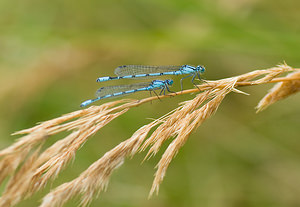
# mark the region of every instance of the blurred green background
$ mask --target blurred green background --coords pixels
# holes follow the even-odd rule
[[[33,126],[38,122],[50,119],[78,109],[81,102],[92,97],[99,84],[95,82],[97,77],[111,75],[116,66],[126,64],[146,64],[157,65],[180,64],[204,65],[207,70],[203,78],[210,79],[224,78],[258,69],[270,68],[284,61],[295,67],[300,67],[300,0],[215,0],[138,1],[114,0],[108,1],[98,0],[84,1],[64,0],[42,1],[34,0],[18,1],[0,0],[0,145],[2,149],[12,144],[17,137],[9,136],[12,132]],[[92,202],[91,206],[135,207],[140,206],[175,207],[179,206],[232,207],[293,207],[300,206],[300,176],[299,95],[277,103],[262,113],[256,115],[254,108],[260,99],[264,96],[271,85],[242,88],[252,96],[233,94],[228,95],[216,114],[202,125],[192,136],[173,161],[161,186],[159,194],[148,201],[147,197],[153,180],[154,168],[165,148],[153,159],[140,165],[145,153],[140,154],[129,160],[113,174],[107,192],[101,194],[100,198]],[[78,151],[75,161],[65,169],[54,183],[31,198],[22,202],[17,206],[37,206],[42,197],[52,188],[76,177],[90,165],[118,143],[128,138],[141,126],[149,122],[148,118],[157,118],[173,109],[182,101],[192,99],[194,95],[185,95],[150,103],[131,110],[102,129]],[[68,202],[66,206],[78,205],[79,198]],[[62,137],[63,135],[52,138],[45,144],[49,145]],[[145,97],[149,94],[142,93],[130,97]],[[185,88],[191,87],[189,81],[185,81]],[[5,186],[0,186],[2,192]],[[175,77],[176,81],[181,77]]]

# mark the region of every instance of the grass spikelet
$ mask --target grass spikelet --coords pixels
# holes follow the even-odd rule
[[[110,113],[118,107],[110,108],[120,103],[126,103],[126,100],[125,100],[108,103],[98,107],[94,107],[65,115],[59,118],[44,122],[37,126],[27,130],[23,130],[20,134],[29,133],[22,138],[10,147],[1,151],[0,154],[0,168],[6,170],[1,170],[0,176],[1,180],[10,175],[20,166],[30,165],[31,168],[22,168],[22,173],[17,172],[10,180],[21,181],[26,178],[26,182],[14,182],[14,185],[7,185],[5,191],[0,199],[2,203],[10,202],[10,198],[17,197],[15,196],[22,198],[35,192],[45,185],[50,178],[55,178],[65,165],[69,161],[74,157],[77,150],[89,137],[115,118],[126,112],[129,109],[124,109],[115,113]],[[65,138],[57,142],[40,154],[34,162],[30,159],[26,159],[30,152],[37,146],[41,145],[45,139],[50,137],[50,135],[58,133],[65,130],[71,130],[71,129],[75,130]],[[68,123],[63,123],[68,120],[73,120]],[[75,120],[72,119],[80,117],[79,119]],[[20,200],[16,199],[13,201],[16,202]],[[25,173],[23,169],[27,169]]]
[[[66,183],[60,186],[45,197],[40,207],[45,207],[60,206],[69,199],[77,194],[82,194],[82,200],[81,205],[85,206],[97,195],[99,191],[105,190],[109,180],[109,178],[113,171],[123,164],[124,160],[127,156],[134,155],[146,137],[152,127],[156,125],[159,122],[156,121],[144,126],[134,133],[132,137],[125,141],[121,143],[110,151],[105,154],[104,156],[94,163],[84,172],[80,176],[74,180],[68,183]]]
[[[2,183],[4,179],[16,170],[16,169],[20,164],[22,159],[27,152],[26,151],[24,152],[15,153],[14,155],[8,155],[1,160],[0,165],[0,170],[1,168],[0,175],[0,184]]]
[[[198,106],[199,102],[199,97],[194,98],[195,104],[187,103],[188,107],[184,110],[190,111],[186,115],[179,120],[179,124],[170,126],[172,133],[171,133],[175,138],[167,148],[157,166],[157,170],[156,172],[154,181],[150,193],[150,197],[155,190],[158,193],[160,183],[161,183],[165,175],[167,169],[170,163],[179,150],[184,144],[187,140],[192,131],[197,128],[208,118],[215,113],[225,96],[230,92],[231,92],[236,82],[236,78],[232,79],[225,84],[223,89],[215,89],[211,91],[203,97],[200,97],[200,101],[203,98],[211,99],[200,108],[195,110],[190,110],[190,109]],[[203,103],[203,99],[200,103]],[[160,146],[156,146],[157,149]],[[157,141],[154,145],[158,143]]]
[[[78,136],[74,136],[74,141],[70,145],[65,147],[62,151],[55,156],[50,158],[47,162],[37,169],[34,175],[33,183],[35,183],[34,187],[32,191],[34,192],[40,188],[44,186],[51,177],[56,177],[60,171],[65,165],[68,162],[75,156],[76,152],[79,148],[87,139],[89,137],[112,120],[117,117],[126,112],[126,110],[107,116],[101,117],[100,122],[96,125],[91,126],[92,122],[88,125],[82,126],[84,127],[77,132],[73,132]]]
[[[262,111],[272,104],[287,97],[300,91],[300,72],[298,71],[297,71],[287,75],[287,78],[295,79],[296,80],[287,81],[279,83],[276,84],[269,92],[258,104],[256,108],[257,108],[257,112],[261,112]]]
[[[106,103],[99,106],[92,106],[86,109],[75,111],[57,118],[43,122],[34,127],[14,133],[22,136],[15,143],[0,152],[0,184],[5,178],[11,177],[0,199],[0,206],[12,206],[43,188],[50,181],[54,179],[75,156],[77,151],[94,134],[104,126],[134,107],[156,100],[184,94],[196,93],[194,98],[180,104],[177,108],[139,129],[128,139],[124,141],[105,154],[90,166],[75,179],[61,185],[44,197],[41,207],[60,206],[76,195],[81,195],[81,203],[84,207],[101,191],[105,190],[111,175],[124,161],[128,156],[133,156],[138,152],[148,149],[145,159],[149,158],[157,153],[166,140],[172,139],[157,165],[157,169],[151,190],[150,195],[158,191],[161,183],[172,160],[187,140],[190,134],[215,113],[227,94],[231,92],[247,94],[236,87],[251,86],[269,83],[280,82],[272,90],[260,103],[258,109],[260,111],[275,102],[299,91],[300,71],[284,64],[269,69],[257,70],[237,76],[213,81],[207,81],[196,88],[157,97],[150,97],[140,100],[122,100]],[[40,150],[42,145],[55,134],[66,131],[70,133],[45,150]],[[294,72],[285,77],[277,77],[287,72]],[[148,137],[149,131],[155,127],[153,133]]]
[[[37,130],[37,131],[32,133],[31,135],[27,135],[22,138],[16,143],[10,147],[0,152],[0,184],[2,183],[5,178],[12,175],[16,170],[25,160],[31,150],[33,150],[35,146],[38,146],[42,144],[44,142],[42,142],[45,137],[45,133],[41,130]],[[9,186],[7,186],[5,191],[9,192]],[[0,199],[2,201],[2,197],[6,197],[4,193],[3,195]],[[14,180],[18,180],[16,179],[12,178]],[[27,163],[25,162],[24,166]]]
[[[35,150],[35,152],[31,155],[30,155],[26,162],[14,175],[9,181],[5,190],[0,198],[0,206],[7,207],[16,205],[24,197],[26,197],[26,189],[27,191],[29,184],[30,186],[30,178],[32,175],[32,170],[36,167],[34,163],[37,159],[40,148],[39,148]]]
[[[179,124],[178,119],[182,119],[186,116],[196,108],[198,107],[205,101],[209,94],[209,91],[198,94],[193,100],[187,101],[182,104],[182,106],[178,107],[173,113],[166,117],[161,118],[161,120],[165,119],[161,125],[154,131],[150,137],[146,140],[141,148],[141,150],[145,150],[148,146],[152,145],[145,158],[145,159],[152,155],[155,155],[159,150],[164,141],[165,141],[173,135],[178,127],[177,125]]]

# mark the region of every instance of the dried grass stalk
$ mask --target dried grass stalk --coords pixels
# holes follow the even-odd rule
[[[27,160],[22,166],[14,175],[9,181],[3,194],[1,198],[0,199],[0,206],[3,207],[7,207],[16,205],[25,195],[24,192],[28,191],[28,186],[30,186],[31,176],[32,178],[32,173],[36,167],[34,163],[38,157],[40,148],[39,148],[35,150],[35,151]]]
[[[44,207],[56,206],[60,206],[74,195],[78,194],[82,194],[82,200],[81,205],[85,206],[95,197],[100,190],[105,190],[108,184],[109,178],[113,171],[123,164],[125,158],[130,155],[134,155],[146,137],[152,127],[156,125],[159,122],[156,121],[144,126],[134,133],[131,138],[121,143],[110,151],[105,154],[104,156],[94,163],[84,172],[77,178],[70,182],[62,185],[52,192],[45,197],[41,206]]]
[[[272,104],[287,97],[300,91],[300,72],[298,71],[297,71],[287,75],[288,78],[295,79],[295,80],[288,81],[277,83],[269,92],[258,104],[257,108],[257,112],[260,112],[265,109]]]
[[[55,178],[67,163],[75,156],[76,152],[89,137],[115,118],[126,112],[128,109],[124,109],[119,112],[111,114],[106,114],[112,111],[108,107],[114,106],[116,104],[121,102],[116,100],[116,102],[105,104],[99,107],[91,107],[92,109],[88,111],[82,110],[82,118],[65,124],[63,122],[67,116],[72,119],[79,114],[77,113],[69,114],[57,119],[45,122],[40,124],[38,129],[30,129],[27,131],[31,134],[25,136],[28,141],[27,143],[22,139],[11,147],[1,152],[3,155],[7,155],[0,161],[0,165],[3,163],[7,164],[7,158],[13,159],[13,153],[17,159],[18,163],[24,162],[24,166],[30,164],[31,168],[21,168],[18,173],[12,176],[11,180],[15,181],[13,186],[8,184],[0,200],[0,204],[4,206],[9,206],[18,202],[24,197],[29,196],[45,185],[50,178]],[[29,153],[33,148],[33,143],[36,145],[41,144],[41,139],[37,139],[35,131],[43,131],[39,138],[45,137],[45,134],[49,135],[65,130],[66,125],[71,129],[76,129],[70,135],[54,144],[43,152],[39,154],[38,158],[33,162]],[[3,178],[13,172],[18,167],[16,164],[5,172],[0,172],[1,177]],[[24,143],[25,142],[23,150],[21,155],[20,152],[20,143]],[[32,140],[27,139],[33,133]],[[29,156],[29,159],[25,159]],[[20,177],[19,175],[24,175]]]
[[[180,113],[175,115],[177,117],[172,117],[175,113],[170,115],[170,120],[181,117],[180,121],[178,125],[169,125],[167,129],[169,134],[165,134],[162,130],[161,135],[163,140],[164,140],[171,136],[175,137],[164,153],[162,157],[157,166],[157,170],[153,184],[150,193],[150,197],[156,189],[157,194],[158,193],[159,187],[165,175],[167,169],[170,163],[179,150],[184,144],[193,130],[197,128],[208,118],[214,113],[215,113],[225,96],[232,91],[234,86],[236,82],[236,78],[231,79],[233,80],[228,81],[223,89],[218,88],[210,91],[207,93],[200,94],[195,97],[196,101],[190,101],[186,103],[186,107],[181,108],[179,111]],[[153,151],[155,152],[161,147],[157,145],[157,143],[161,146],[162,142],[155,142],[151,142],[146,144],[152,144],[156,147],[150,149],[149,152]],[[209,100],[208,102],[198,109],[199,105],[204,99]]]
[[[201,94],[197,88],[159,97],[161,99],[171,96],[192,93],[198,93],[194,99],[181,103],[179,107],[147,125],[143,126],[128,139],[118,145],[93,164],[77,178],[56,188],[45,197],[41,206],[60,206],[77,194],[82,195],[82,205],[87,205],[101,191],[105,189],[113,171],[121,165],[126,157],[133,156],[138,152],[149,149],[145,159],[157,154],[165,140],[172,139],[171,143],[167,148],[157,166],[157,170],[151,190],[150,195],[158,191],[167,169],[171,161],[187,140],[192,131],[196,129],[217,110],[222,101],[228,93],[233,92],[246,94],[234,87],[255,85],[276,82],[284,82],[270,93],[274,97],[272,103],[298,91],[299,91],[299,69],[293,69],[285,64],[270,69],[258,70],[238,76],[214,81],[208,81],[198,86]],[[13,173],[0,199],[0,206],[12,206],[44,187],[49,181],[54,179],[75,155],[78,149],[94,134],[111,121],[136,106],[158,99],[156,96],[140,100],[121,100],[108,103],[73,112],[52,120],[46,121],[34,127],[14,133],[24,135],[16,143],[0,152],[0,182]],[[64,131],[70,131],[70,134],[43,151],[40,150],[42,144],[54,135]],[[274,78],[285,72],[296,71],[285,78]],[[149,131],[157,125],[153,133],[147,138]]]

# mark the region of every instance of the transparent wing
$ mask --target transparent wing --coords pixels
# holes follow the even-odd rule
[[[115,74],[118,76],[137,75],[142,74],[157,73],[166,72],[175,71],[179,70],[182,66],[176,66],[172,65],[164,66],[155,66],[137,65],[122,65],[124,66],[120,66],[115,69]]]
[[[96,92],[95,96],[97,97],[101,97],[106,95],[113,94],[115,93],[128,91],[138,89],[150,86],[153,83],[149,82],[146,82],[142,83],[138,83],[126,85],[115,85],[103,87],[99,88]]]

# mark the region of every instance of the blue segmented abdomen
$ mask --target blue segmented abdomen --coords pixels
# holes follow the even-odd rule
[[[180,70],[183,66],[155,66],[135,65],[123,65],[115,69],[115,73],[118,77],[108,77],[110,76],[105,77],[101,77],[97,79],[97,82],[102,82],[112,80],[126,79],[135,78],[144,78],[157,76],[168,75],[177,75],[182,74]]]
[[[160,89],[165,90],[165,89],[167,85],[171,85],[173,84],[173,80],[164,80],[166,81],[158,80],[153,80],[152,82],[138,83],[127,85],[120,85],[112,86],[102,87],[97,90],[96,95],[97,98],[88,100],[84,102],[79,106],[83,107],[86,106],[94,102],[99,100],[108,98],[117,97],[140,91],[152,91],[158,89]]]

